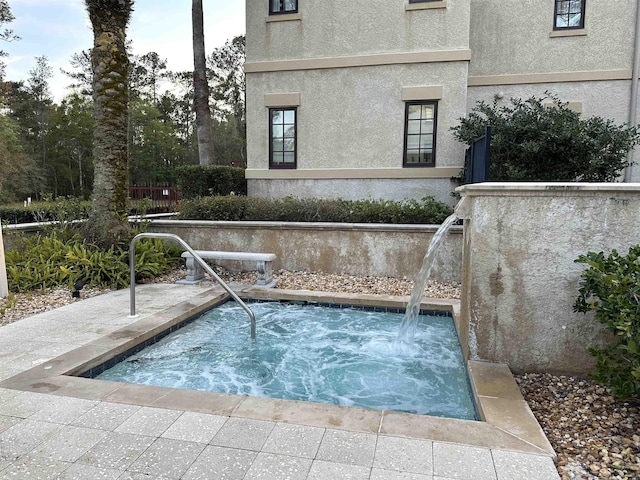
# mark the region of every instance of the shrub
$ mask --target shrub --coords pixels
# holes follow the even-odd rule
[[[11,291],[20,292],[41,288],[50,288],[56,286],[66,286],[70,288],[80,278],[85,285],[118,288],[123,288],[129,285],[129,261],[128,244],[107,249],[102,249],[83,240],[79,234],[63,230],[51,230],[48,234],[22,238],[19,246],[6,252],[6,264],[9,287]],[[180,259],[178,250],[167,246],[158,239],[143,239],[136,244],[136,252],[135,269],[136,279],[151,278],[170,270]]]
[[[425,197],[421,201],[411,200],[398,201],[382,200],[361,200],[353,201],[338,199],[300,199],[292,197],[271,200],[267,199],[239,196],[228,196],[226,197],[208,197],[191,200],[182,200],[180,206],[180,219],[201,220],[311,222],[385,223],[402,224],[440,224],[453,211],[449,206],[430,197]]]
[[[183,199],[193,199],[198,197],[215,196],[224,196],[232,194],[241,195],[246,195],[247,191],[247,183],[244,176],[244,169],[236,167],[212,165],[211,166],[191,165],[186,166],[181,166],[176,169],[177,183]]]
[[[626,256],[621,255],[614,249],[607,257],[601,252],[597,253],[591,252],[581,256],[575,261],[589,266],[582,272],[578,298],[574,305],[574,311],[583,312],[594,311],[596,319],[605,326],[607,330],[617,337],[617,343],[607,348],[591,348],[590,353],[596,357],[596,373],[592,376],[595,380],[609,386],[618,398],[623,399],[640,396],[640,245],[631,246]]]
[[[82,200],[75,197],[58,197],[57,199],[40,202],[35,202],[26,207],[18,205],[10,206],[0,206],[0,218],[4,222],[11,224],[39,222],[58,221],[66,224],[74,220],[87,218],[91,207],[91,202]]]
[[[474,139],[483,135],[487,124],[492,127],[491,154],[489,180],[494,181],[560,181],[609,182],[617,180],[623,169],[628,166],[627,153],[640,142],[640,129],[626,125],[616,125],[610,120],[599,117],[581,118],[580,114],[569,109],[568,104],[560,101],[558,97],[547,93],[547,97],[539,98],[534,96],[526,100],[511,98],[511,105],[498,106],[497,100],[491,105],[480,100],[469,115],[460,119],[460,124],[451,129],[456,139],[470,146]]]

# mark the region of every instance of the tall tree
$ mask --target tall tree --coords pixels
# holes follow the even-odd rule
[[[228,117],[225,112],[231,112],[236,134],[231,142],[238,146],[234,161],[246,162],[246,125],[245,120],[246,108],[245,104],[246,88],[246,81],[244,72],[245,54],[245,35],[228,40],[221,48],[216,48],[208,58],[208,67],[212,74],[213,86],[212,91],[214,100],[219,110],[223,115],[221,123],[224,123],[224,117]],[[216,144],[220,141],[216,133]]]
[[[11,29],[3,28],[5,24],[12,22],[15,18],[12,13],[9,4],[7,0],[0,0],[0,40],[7,41],[12,41],[21,39]],[[4,62],[0,60],[0,80],[4,79],[5,66]],[[0,50],[0,57],[6,57],[7,53],[3,50]]]
[[[93,155],[94,161],[94,182],[92,208],[88,224],[89,234],[98,242],[105,245],[115,244],[129,229],[127,218],[128,177],[127,160],[128,69],[129,63],[126,50],[126,30],[133,7],[133,0],[85,0],[94,35],[94,44],[91,53],[91,59],[93,75],[93,97],[95,122]]]
[[[200,165],[207,165],[214,164],[214,153],[212,133],[212,124],[211,113],[209,103],[209,88],[206,73],[206,61],[204,41],[204,33],[202,0],[192,0],[192,25],[193,37],[194,71],[193,77],[194,87],[194,108],[196,115],[196,128],[198,141],[199,161]]]

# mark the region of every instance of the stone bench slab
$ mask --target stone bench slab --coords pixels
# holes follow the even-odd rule
[[[272,253],[231,252],[221,251],[216,251],[194,250],[196,254],[204,260],[224,260],[247,261],[255,261],[258,274],[258,278],[256,285],[263,287],[273,287],[277,281],[272,278],[272,261],[276,259],[276,255]],[[197,284],[205,278],[205,272],[199,263],[195,261],[192,255],[188,252],[183,252],[181,256],[185,258],[187,270],[187,276],[185,280],[178,281],[178,283],[185,284]]]

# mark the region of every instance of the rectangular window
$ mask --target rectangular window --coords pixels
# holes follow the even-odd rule
[[[573,29],[583,29],[585,23],[584,19],[585,15],[585,6],[586,0],[555,0],[554,19],[554,30]]]
[[[427,2],[440,1],[438,0],[409,0],[409,3],[423,3]]]
[[[269,148],[270,154],[269,158],[270,164],[270,168],[284,168],[295,169],[297,157],[296,153],[297,147],[296,123],[297,117],[297,111],[296,107],[291,107],[287,108],[269,108],[270,128],[269,127],[270,143]]]
[[[269,13],[270,15],[277,14],[297,13],[298,9],[298,0],[269,0],[269,6],[270,4]]]
[[[406,102],[405,125],[404,157],[403,166],[408,167],[435,167],[436,139],[437,101],[414,101]]]

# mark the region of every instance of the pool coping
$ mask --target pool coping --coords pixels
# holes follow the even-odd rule
[[[137,405],[264,420],[303,425],[423,439],[549,456],[555,461],[556,455],[520,391],[507,365],[468,360],[467,367],[481,421],[462,420],[404,413],[299,401],[253,397],[115,382],[74,376],[91,369],[174,326],[229,298],[221,288],[214,287],[187,300],[139,320],[78,348],[0,382],[2,388]],[[408,297],[380,295],[347,294],[312,291],[270,289],[242,286],[234,289],[242,299],[277,300],[391,308],[405,308]],[[421,309],[448,312],[456,319],[459,315],[460,301],[448,299],[423,299]]]

